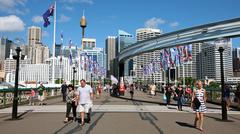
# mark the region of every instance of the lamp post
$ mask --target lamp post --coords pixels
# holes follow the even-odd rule
[[[93,76],[91,72],[91,88],[93,84],[92,83],[92,78]]]
[[[221,87],[222,97],[221,101],[222,109],[222,120],[227,120],[227,113],[226,104],[226,100],[224,98],[224,76],[223,61],[223,54],[224,48],[223,47],[219,47],[218,52],[219,50],[220,56],[220,60],[221,74]]]
[[[21,48],[19,47],[17,47],[16,50],[17,55],[15,55],[14,54],[13,59],[16,59],[16,65],[15,78],[15,82],[14,97],[13,101],[12,114],[12,119],[17,119],[18,117],[17,118],[18,100],[18,80],[19,68],[19,64],[20,56]]]
[[[77,72],[75,67],[73,67],[73,87],[75,90],[75,73]]]

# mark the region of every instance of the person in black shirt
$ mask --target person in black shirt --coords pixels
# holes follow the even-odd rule
[[[167,104],[166,103],[167,107],[170,103],[171,96],[173,91],[170,84],[168,84],[165,89],[166,100]]]
[[[68,85],[67,87],[66,82],[64,82],[61,86],[61,91],[63,99],[63,102],[66,102],[67,91]]]
[[[175,91],[175,95],[177,98],[177,103],[179,112],[180,111],[182,111],[182,102],[183,104],[182,99],[184,93],[182,87],[178,86],[178,87]]]

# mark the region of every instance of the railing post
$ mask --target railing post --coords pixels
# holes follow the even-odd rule
[[[6,96],[6,92],[4,90],[3,95],[3,104],[5,108],[6,106],[6,99],[7,101]]]

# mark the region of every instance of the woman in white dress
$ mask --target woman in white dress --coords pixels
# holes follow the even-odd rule
[[[196,113],[195,121],[194,122],[194,126],[201,131],[203,131],[203,123],[204,111],[205,113],[207,109],[206,108],[206,104],[205,106],[206,100],[206,90],[202,88],[202,83],[199,79],[196,83],[197,88],[195,89],[194,89],[192,97],[192,101],[191,106]],[[196,97],[199,101],[201,105],[197,108],[193,105],[197,105],[193,103],[193,101]]]

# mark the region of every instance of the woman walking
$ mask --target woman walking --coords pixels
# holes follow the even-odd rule
[[[201,131],[203,131],[203,117],[204,117],[203,113],[206,112],[207,108],[206,110],[206,104],[205,106],[206,100],[206,93],[205,89],[202,88],[202,83],[199,79],[196,83],[197,88],[195,89],[194,90],[192,96],[192,101],[191,106],[196,113],[196,116],[194,122],[194,126]]]
[[[178,87],[175,91],[175,95],[177,98],[177,103],[179,112],[180,111],[182,111],[182,104],[183,102],[182,101],[184,96],[183,95],[184,93],[182,87],[178,86]]]
[[[134,91],[134,87],[132,83],[130,86],[130,90],[131,100],[133,100]]]
[[[76,120],[76,109],[78,104],[77,103],[78,98],[77,97],[76,93],[75,93],[73,85],[68,85],[68,89],[66,99],[66,109],[67,107],[66,112],[66,117],[64,121],[64,123],[67,123],[69,120],[69,115],[71,111],[72,108],[73,116],[73,120],[77,121]]]
[[[170,84],[168,84],[165,89],[166,101],[166,106],[170,105],[171,96],[173,91]]]

